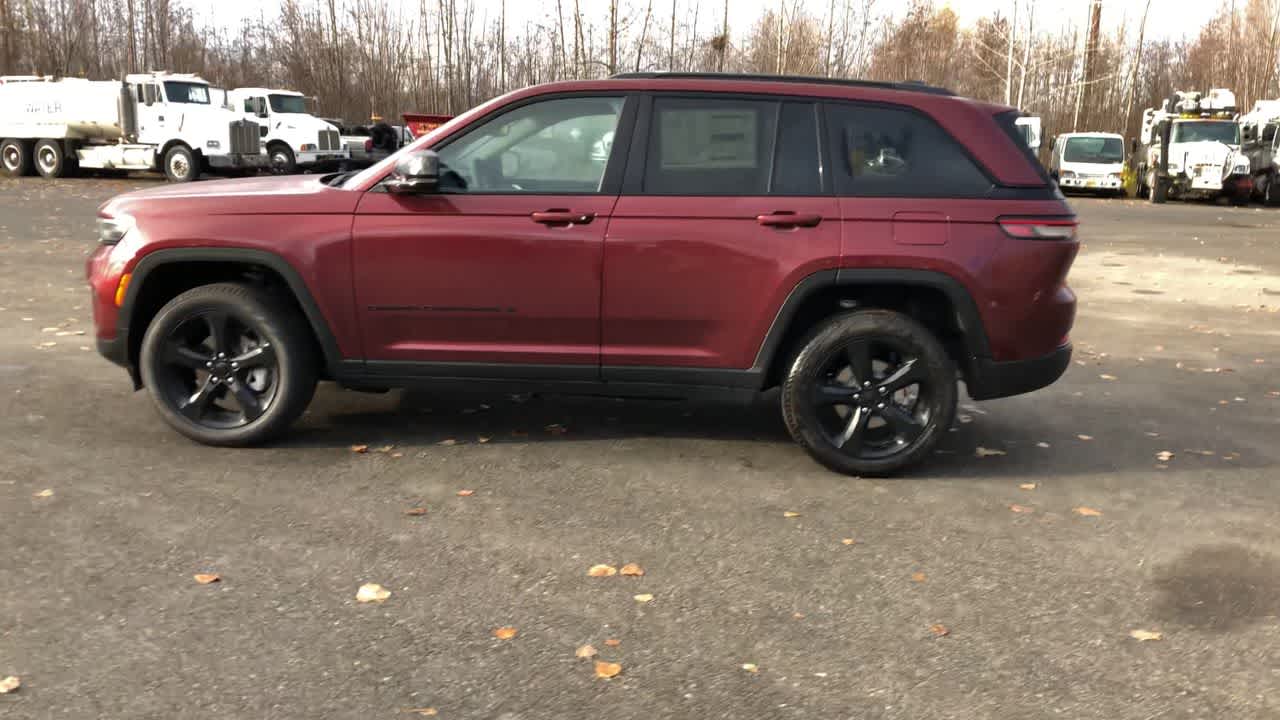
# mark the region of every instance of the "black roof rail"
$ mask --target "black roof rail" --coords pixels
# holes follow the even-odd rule
[[[862,87],[926,93],[940,95],[955,95],[951,90],[929,85],[919,81],[893,82],[811,76],[723,73],[705,72],[627,72],[613,75],[610,79],[699,79],[706,80],[779,82],[825,84],[854,87]]]

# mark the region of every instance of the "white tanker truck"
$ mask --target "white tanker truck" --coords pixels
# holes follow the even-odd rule
[[[0,76],[0,165],[13,176],[37,173],[48,178],[64,177],[79,168],[114,170],[162,170],[171,181],[191,181],[207,170],[237,171],[263,167],[269,162],[261,149],[259,125],[211,101],[209,83],[195,75],[157,72],[127,75],[123,81],[92,81],[86,79]]]

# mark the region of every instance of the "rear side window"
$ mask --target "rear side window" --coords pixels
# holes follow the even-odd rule
[[[882,106],[828,105],[828,121],[837,193],[848,196],[891,197],[980,197],[988,194],[993,184],[955,140],[925,115],[909,110]]]
[[[706,98],[655,98],[642,191],[647,194],[676,195],[762,195],[767,193],[770,182],[779,103],[773,102],[710,97]]]

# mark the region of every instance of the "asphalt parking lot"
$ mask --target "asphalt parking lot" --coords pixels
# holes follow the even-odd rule
[[[1280,210],[1076,199],[1085,245],[1071,278],[1080,299],[1076,362],[1059,384],[1033,395],[965,406],[934,462],[904,478],[874,481],[843,478],[821,469],[789,441],[770,395],[754,409],[556,397],[361,395],[323,386],[301,426],[282,444],[250,451],[195,446],[168,429],[121,371],[94,353],[83,267],[99,202],[153,180],[2,180],[0,196],[0,676],[20,676],[22,689],[0,697],[2,718],[407,718],[423,716],[512,720],[583,718],[1017,718],[1128,719],[1280,717]],[[588,577],[592,565],[640,564],[644,576]],[[382,604],[355,601],[363,583],[379,583],[392,593]],[[594,677],[595,658],[622,665],[612,680]],[[194,573],[217,573],[221,582],[198,585]],[[593,660],[574,657],[585,643],[599,651]]]

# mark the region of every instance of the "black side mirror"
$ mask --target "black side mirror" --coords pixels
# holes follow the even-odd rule
[[[397,194],[429,194],[437,191],[439,182],[439,156],[431,150],[422,150],[405,154],[398,158],[387,185],[388,191]]]
[[[1139,143],[1137,138],[1131,138],[1130,143],[1130,153],[1138,153]]]

